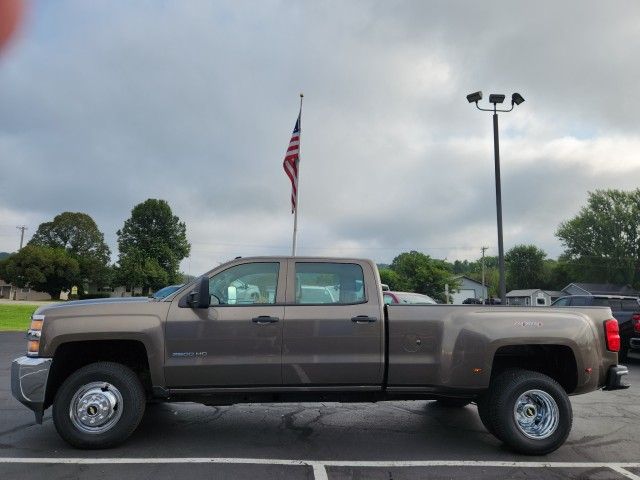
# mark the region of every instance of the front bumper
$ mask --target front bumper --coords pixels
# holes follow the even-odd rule
[[[52,360],[51,358],[36,358],[23,356],[15,359],[12,363],[11,374],[11,379],[12,393],[15,398],[34,412],[36,422],[41,424],[44,411],[44,405],[47,382]]]
[[[629,373],[627,367],[623,365],[616,365],[609,367],[606,383],[603,390],[616,390],[629,388],[629,385],[623,382],[623,378]]]

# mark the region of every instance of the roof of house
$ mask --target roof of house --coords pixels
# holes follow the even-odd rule
[[[483,287],[482,286],[481,282],[479,282],[465,275],[458,275],[453,278],[457,279],[461,279],[463,278],[469,281],[470,282],[477,284],[479,287]],[[486,283],[484,286],[486,288],[488,287]]]
[[[572,285],[577,287],[592,295],[605,295],[609,294],[618,295],[638,295],[640,292],[635,291],[630,285],[621,285],[606,283],[583,283],[573,282],[562,290],[566,290]]]
[[[541,291],[541,289],[523,289],[521,290],[513,290],[507,293],[506,296],[509,297],[528,297],[532,295],[534,293],[538,291]]]
[[[545,290],[543,291],[551,297],[561,297],[566,296],[566,293],[561,291]]]

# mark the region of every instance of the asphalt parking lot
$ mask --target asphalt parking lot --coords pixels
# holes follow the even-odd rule
[[[439,408],[434,402],[410,401],[369,404],[334,404],[244,405],[216,408],[190,404],[163,404],[150,406],[139,428],[124,446],[111,450],[83,451],[71,448],[57,436],[48,410],[42,426],[36,425],[31,412],[12,398],[10,390],[10,361],[25,351],[24,333],[0,333],[0,479],[45,479],[80,478],[105,479],[139,478],[168,479],[178,478],[291,479],[381,479],[390,480],[432,478],[511,478],[640,479],[640,362],[630,363],[630,389],[616,392],[597,392],[573,398],[574,428],[566,444],[557,451],[544,457],[528,457],[511,453],[483,428],[473,405],[456,411]]]

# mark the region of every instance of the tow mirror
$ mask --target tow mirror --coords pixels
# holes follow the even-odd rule
[[[210,304],[209,283],[209,279],[207,275],[200,277],[198,292],[198,297],[197,308],[209,308]]]
[[[199,279],[199,281],[196,288],[194,289],[188,294],[186,302],[190,308],[207,308],[210,306],[209,283],[209,278],[205,276]]]

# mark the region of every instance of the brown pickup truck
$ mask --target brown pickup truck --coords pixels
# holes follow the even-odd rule
[[[210,406],[254,402],[436,400],[446,407],[463,407],[475,401],[484,426],[513,450],[528,454],[545,454],[558,448],[567,438],[573,421],[569,396],[604,389],[626,388],[621,380],[628,369],[618,364],[619,336],[617,323],[607,307],[570,308],[510,307],[473,305],[384,305],[380,280],[375,264],[369,260],[295,257],[239,258],[218,267],[163,299],[86,300],[42,307],[33,314],[26,354],[12,364],[12,390],[15,397],[34,411],[38,423],[50,405],[57,432],[74,447],[101,448],[117,445],[127,439],[138,426],[148,401],[196,401]]]

